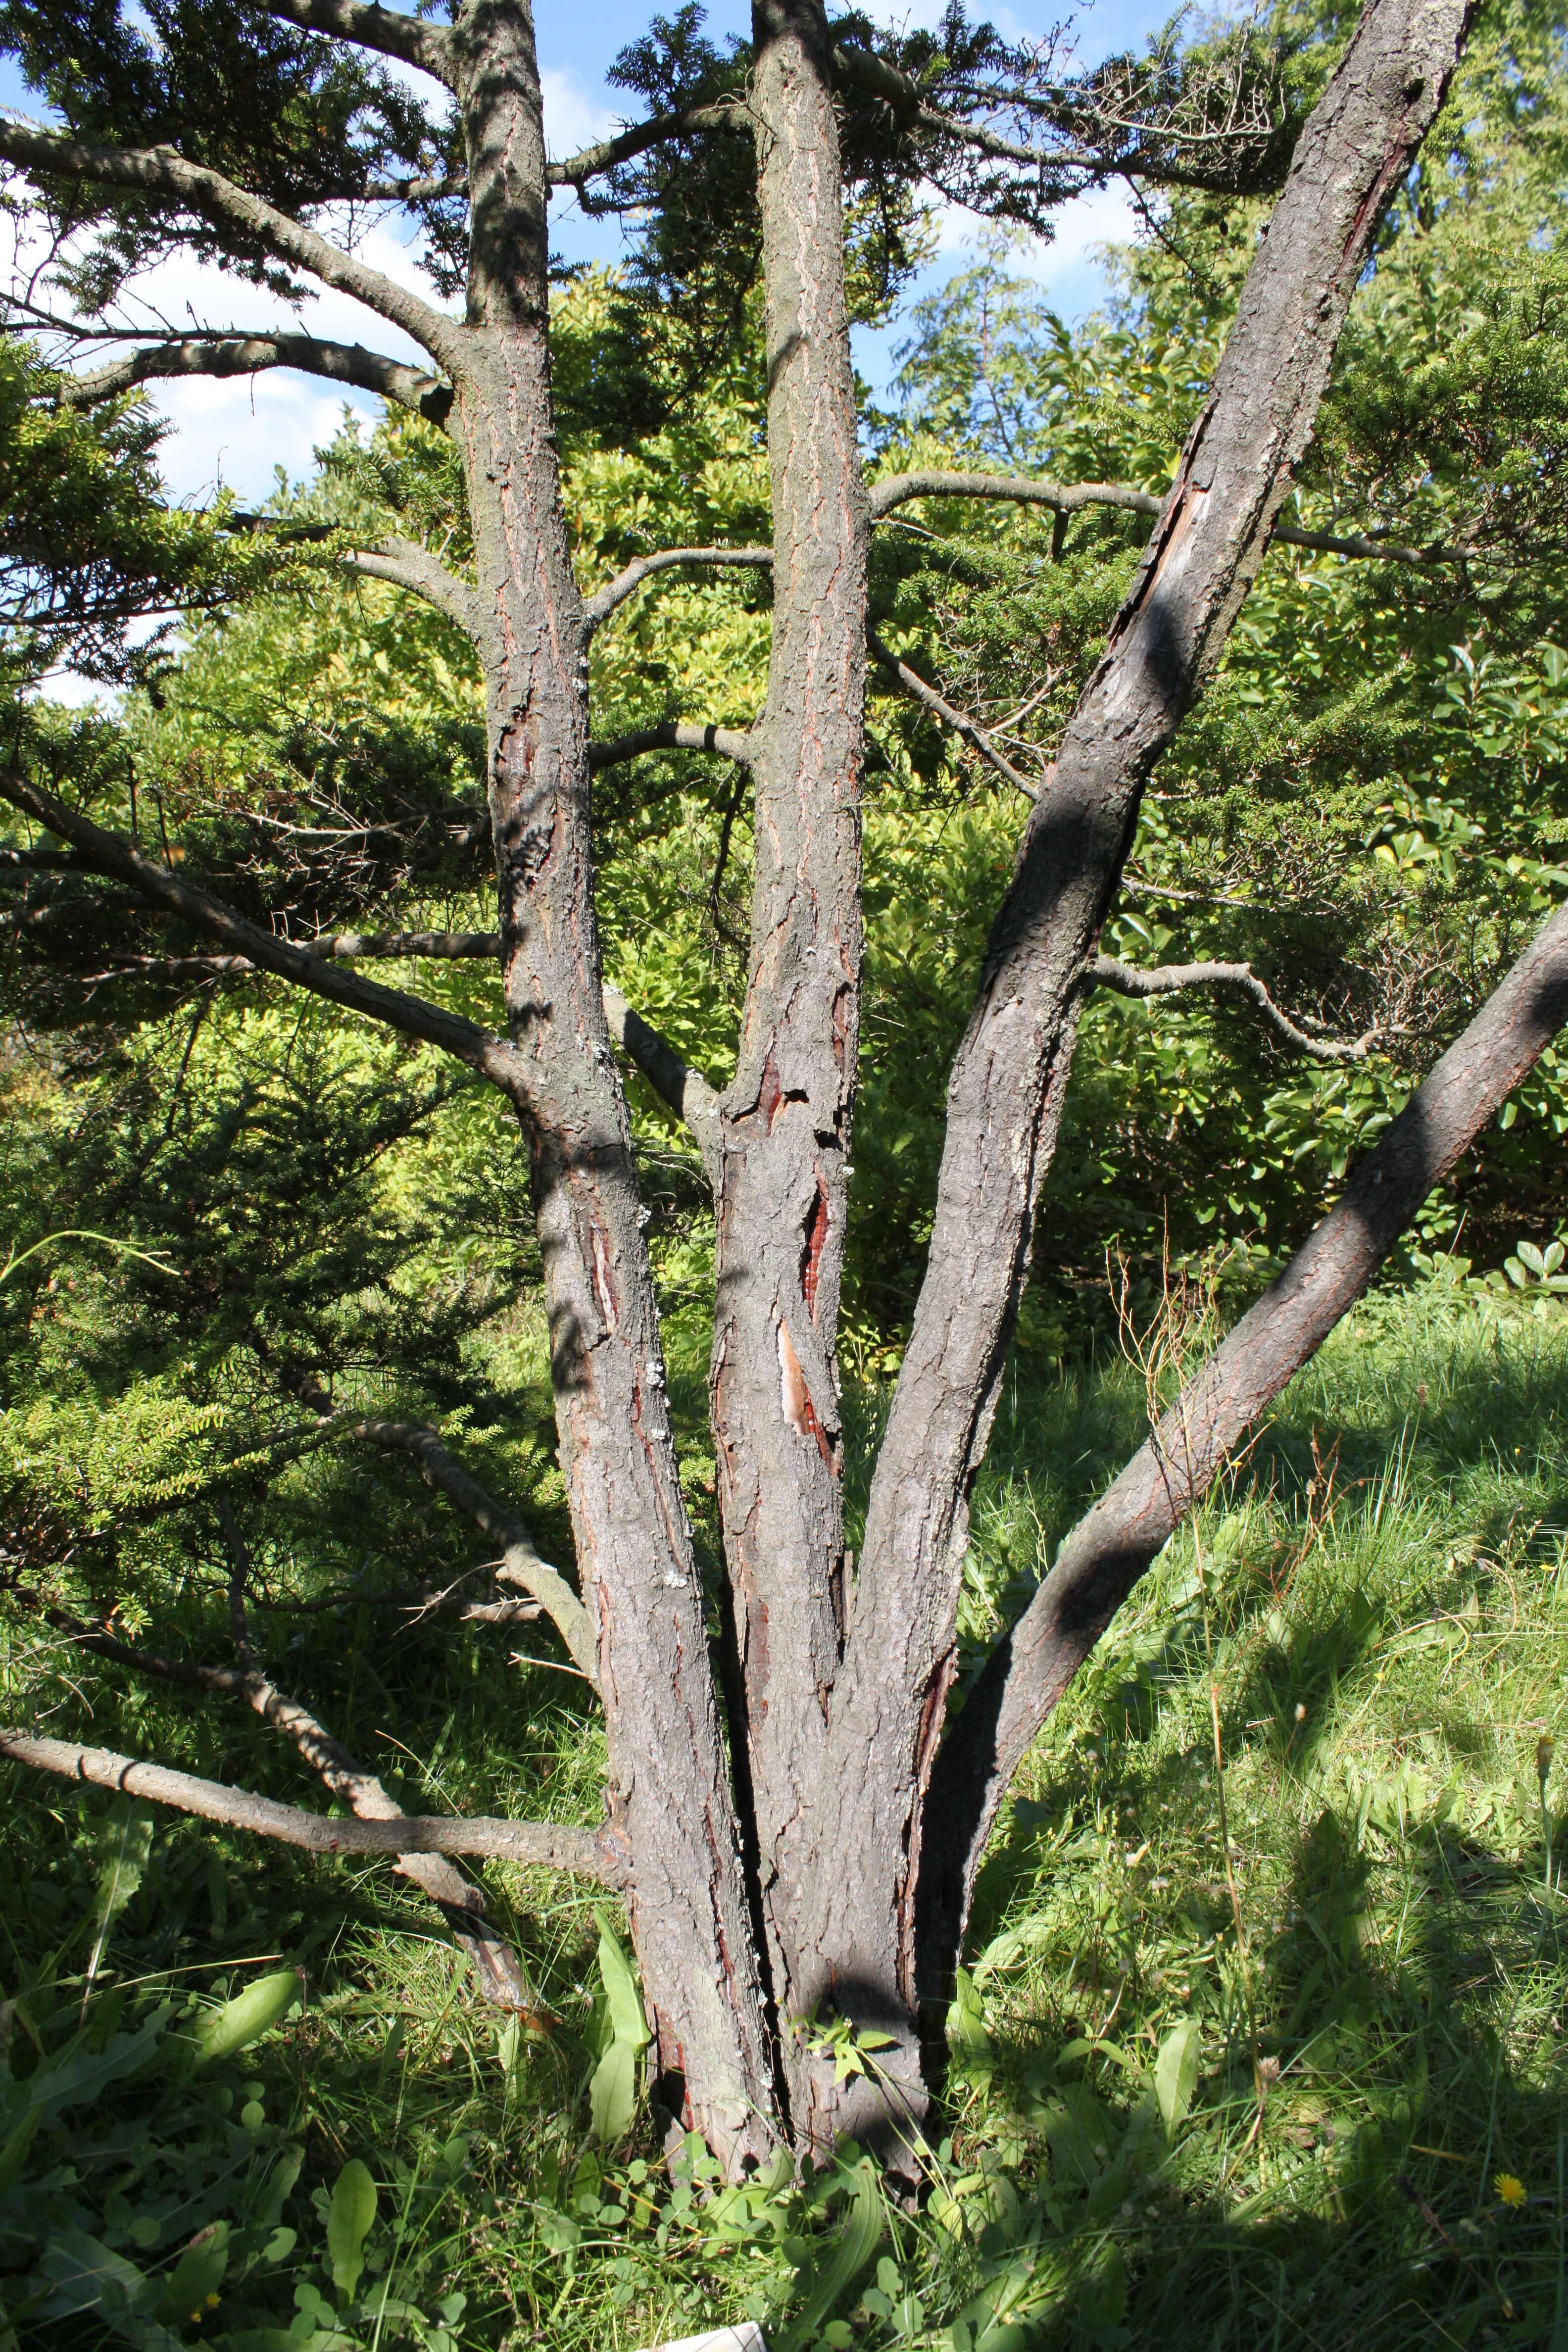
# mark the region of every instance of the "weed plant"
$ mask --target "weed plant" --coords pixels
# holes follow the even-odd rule
[[[805,2179],[786,2166],[731,2189],[640,2101],[626,2131],[603,2093],[617,2019],[616,1917],[571,1885],[496,1867],[486,1885],[538,1991],[528,2019],[499,2016],[390,1867],[303,1859],[10,1770],[0,1774],[0,2345],[7,2351],[209,2344],[235,2352],[522,2347],[621,2352],[749,2314],[777,2346],[1019,2352],[1027,2345],[1387,2351],[1449,2344],[1568,2347],[1563,1763],[1553,1750],[1568,1700],[1568,1315],[1547,1296],[1497,1302],[1441,1278],[1368,1302],[1289,1391],[1258,1443],[1141,1587],[1027,1760],[980,1886],[970,1960],[945,2022],[949,2068],[920,2210],[890,2209],[856,2149]],[[288,1673],[410,1804],[590,1819],[600,1758],[573,1680],[429,1621],[402,1635],[353,1605],[300,1620]],[[1111,1360],[1047,1390],[1021,1370],[1005,1398],[963,1601],[964,1637],[978,1642],[1142,1431],[1145,1392],[1135,1368]],[[11,1628],[3,1662],[7,1711],[47,1703],[53,1725],[310,1804],[317,1795],[251,1718],[103,1675],[40,1631]],[[303,2005],[273,2017],[259,1992],[300,1969]],[[234,2048],[233,2003],[249,1989],[256,2034]],[[875,2067],[875,2048],[842,2042],[841,2064]]]

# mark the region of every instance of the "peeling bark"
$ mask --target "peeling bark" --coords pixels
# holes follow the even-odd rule
[[[863,749],[867,521],[845,302],[841,182],[826,15],[820,0],[757,0],[752,92],[764,256],[774,609],[767,702],[750,736],[756,842],[750,972],[735,1079],[723,1098],[717,1212],[718,1302],[711,1365],[711,1408],[747,1746],[756,1870],[778,2011],[789,2018],[826,1990],[817,1975],[803,1976],[795,1927],[803,1905],[801,1822],[823,1765],[827,1707],[839,1663],[832,1586],[842,1567],[842,1448],[835,1357],[858,1033],[861,949],[858,793]]]
[[[1464,37],[1465,0],[1373,0],[1306,129],[1244,289],[1228,345],[1106,650],[1064,735],[1054,776],[1026,824],[1013,882],[992,929],[978,997],[949,1083],[946,1138],[929,1263],[875,1477],[816,1832],[816,1941],[845,1968],[910,2004],[916,1990],[914,1897],[934,1738],[953,1671],[955,1613],[973,1482],[984,1455],[1028,1261],[1034,1216],[1070,1069],[1082,972],[1107,915],[1147,777],[1213,668],[1261,560],[1327,382],[1335,343],[1384,207],[1435,117]]]
[[[581,1601],[423,1428],[363,1423],[363,1433],[402,1445],[497,1537],[604,1699],[610,1819],[600,1832],[410,1819],[258,1673],[247,1694],[366,1817],[345,1824],[100,1750],[0,1732],[0,1754],[323,1851],[397,1853],[439,1901],[462,1884],[438,1856],[484,1852],[598,1874],[625,1889],[666,2092],[735,2170],[783,2130],[816,2156],[850,2129],[910,2175],[925,2105],[912,2014],[957,1953],[973,1873],[1014,1765],[1121,1599],[1245,1427],[1362,1290],[1399,1228],[1568,1011],[1568,916],[1558,916],[1387,1136],[1335,1212],[1075,1534],[946,1735],[970,1491],[986,1446],[1090,980],[1149,990],[1194,979],[1094,961],[1147,778],[1212,669],[1277,525],[1379,216],[1435,116],[1464,34],[1466,0],[1373,0],[1308,127],[1245,288],[1230,341],[1123,608],[1030,814],[953,1070],[930,1262],[874,1481],[858,1580],[844,1547],[837,1348],[861,989],[860,845],[868,527],[849,352],[833,53],[823,0],[754,0],[754,67],[745,96],[637,127],[564,165],[546,165],[531,18],[522,0],[463,0],[439,30],[350,0],[268,0],[279,16],[414,61],[453,90],[465,136],[472,244],[465,320],[439,315],[304,226],[171,149],[117,152],[0,123],[0,152],[47,179],[74,175],[225,223],[408,327],[441,376],[301,338],[192,339],[99,372],[80,398],[161,374],[294,363],[369,383],[440,419],[463,457],[476,555],[471,587],[402,541],[353,560],[443,606],[475,643],[484,679],[500,932],[292,940],[248,920],[25,779],[0,770],[0,792],[136,897],[222,944],[200,972],[265,971],[458,1058],[508,1097],[529,1140],[558,1434],[582,1585]],[[763,246],[773,548],[652,550],[584,603],[573,574],[552,421],[546,221],[548,187],[608,169],[664,136],[752,123]],[[727,754],[754,783],[756,850],[748,982],[735,1079],[721,1097],[603,982],[589,823],[594,769],[653,747]],[[615,1042],[689,1124],[715,1191],[718,1283],[710,1392],[727,1567],[724,1724],[666,1394],[658,1314]],[[692,564],[773,568],[774,624],[765,709],[747,734],[672,721],[595,750],[587,725],[591,634],[652,575]],[[507,1036],[342,968],[359,956],[493,953],[500,961]],[[879,485],[870,512],[926,494],[1150,507],[1142,491],[926,473]],[[893,2035],[873,2075],[840,2084],[800,2027],[819,2009]],[[1029,793],[984,733],[878,645],[902,686]],[[1201,973],[1247,991],[1302,1051],[1355,1056],[1289,1023],[1245,966]],[[1299,544],[1387,554],[1382,544],[1291,533]]]
[[[463,449],[473,529],[490,750],[489,796],[498,868],[502,971],[542,1256],[561,1456],[605,1704],[612,1819],[638,1859],[628,1907],[662,2074],[681,2083],[686,2115],[732,2164],[770,2146],[771,2070],[740,1867],[740,1841],[707,1648],[701,1591],[679,1476],[626,1106],[606,1024],[594,898],[586,689],[588,625],[572,568],[554,436],[550,378],[545,160],[533,29],[527,10],[501,0],[482,0],[461,10],[447,37],[467,142],[472,222],[467,330],[451,428]]]

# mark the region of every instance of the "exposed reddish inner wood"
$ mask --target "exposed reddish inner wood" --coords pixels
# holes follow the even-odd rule
[[[830,1213],[827,1188],[818,1169],[816,1194],[806,1224],[801,1272],[802,1289],[807,1311],[816,1318],[816,1304],[820,1261],[827,1235]]]

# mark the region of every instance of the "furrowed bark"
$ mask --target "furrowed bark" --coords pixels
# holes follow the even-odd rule
[[[831,1989],[828,1969],[798,1954],[799,1825],[822,1764],[827,1704],[838,1666],[842,1578],[842,1450],[835,1359],[861,964],[858,793],[863,751],[867,524],[844,293],[841,178],[826,15],[820,0],[756,0],[752,96],[763,247],[775,604],[766,704],[750,736],[756,842],[749,980],[734,1081],[724,1096],[717,1226],[717,1303],[710,1379],[719,1491],[732,1599],[735,1675],[743,1702],[746,1770],[774,1994],[781,2018],[810,2007]],[[785,2039],[795,2064],[796,2142],[812,2140],[813,2065]]]
[[[988,1659],[941,1750],[930,1793],[920,1899],[922,1989],[935,1992],[959,1956],[974,1878],[999,1807],[1025,1752],[1125,1597],[1213,1481],[1239,1440],[1365,1292],[1384,1259],[1430,1194],[1568,1023],[1568,906],[1553,915],[1352,1177],[1342,1200],[1184,1390],[1144,1445],[1063,1543],[1030,1605]]]
[[[613,1821],[637,1858],[630,1921],[664,2075],[683,2082],[686,2115],[731,2166],[770,2147],[771,2070],[739,1859],[739,1837],[710,1664],[700,1582],[678,1475],[654,1296],[623,1096],[605,1015],[590,838],[586,617],[572,569],[554,439],[550,376],[545,162],[532,23],[524,5],[466,0],[447,37],[468,150],[471,229],[467,330],[450,428],[463,451],[474,539],[506,1003],[519,1056],[542,1263],[561,1455],[605,1700]]]
[[[1258,569],[1327,381],[1333,349],[1380,215],[1435,116],[1463,37],[1465,0],[1372,0],[1304,134],[1245,287],[1228,345],[1129,595],[1061,744],[1054,778],[1028,818],[1012,885],[992,930],[976,1003],[949,1083],[947,1133],[928,1266],[875,1477],[815,1846],[818,1941],[848,1969],[889,1969],[906,2003],[916,1992],[914,1890],[921,1866],[921,1815],[954,1666],[954,1617],[972,1483],[983,1457],[1029,1256],[1033,1218],[1070,1066],[1082,971],[1108,911],[1146,779],[1213,667]]]

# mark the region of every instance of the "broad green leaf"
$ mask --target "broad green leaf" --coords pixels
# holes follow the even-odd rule
[[[1167,2134],[1173,2134],[1190,2108],[1196,2087],[1201,2043],[1200,2026],[1195,2019],[1189,2019],[1177,2025],[1162,2042],[1154,2068],[1155,2093]]]
[[[353,2298],[363,2269],[363,2242],[374,2221],[378,2192],[364,2162],[355,2158],[345,2164],[339,2175],[331,2195],[327,2226],[328,2248],[333,2283],[346,2302]]]
[[[969,1971],[962,1967],[955,1971],[954,1997],[947,2016],[945,2030],[947,2041],[957,2056],[988,2056],[992,2046],[984,2023],[983,2003]]]
[[[34,2135],[42,2118],[42,2107],[32,2105],[0,2146],[0,2196],[4,2195],[19,2178]]]
[[[623,2138],[629,2128],[635,2110],[636,2068],[637,2050],[629,2041],[616,2039],[598,2063],[590,2082],[590,2126],[595,2137],[603,2145],[614,2144]]]
[[[639,2050],[650,2040],[634,1968],[602,1912],[595,1912],[600,1928],[598,1961],[615,2040]]]
[[[209,2298],[216,2295],[227,2266],[229,2228],[222,2220],[198,2234],[184,2250],[164,2285],[159,2306],[160,2316],[175,2326],[205,2319]]]
[[[870,2263],[880,2242],[884,2219],[875,2170],[869,2160],[863,2158],[853,2169],[846,2220],[836,2238],[825,2247],[814,2243],[797,2269],[791,2292],[805,2298],[793,2322],[776,2339],[777,2352],[795,2352],[818,2336],[823,2322]]]
[[[153,1824],[150,1813],[135,1803],[120,1798],[112,1808],[103,1844],[104,1863],[97,1884],[93,1916],[100,1932],[100,1948],[107,1932],[138,1891],[151,1853]]]
[[[32,2074],[26,2085],[28,2096],[46,2122],[51,2122],[66,2109],[92,2104],[107,2087],[133,2076],[161,2055],[168,2011],[161,2011],[132,2033],[116,2033],[100,2053],[83,2047],[84,2037],[79,2035]]]
[[[124,2257],[79,2228],[66,2227],[52,2233],[40,2260],[39,2271],[49,2290],[38,2308],[38,2315],[50,2320],[68,2318],[86,2312],[95,2313],[113,2334],[130,2341],[139,2352],[184,2352],[182,2337],[160,2322],[154,2308],[158,2292],[156,2284]]]
[[[280,2021],[300,2000],[303,1982],[297,1969],[289,1969],[260,1979],[219,2009],[205,2014],[195,2032],[195,2065],[200,2069],[239,2053]]]

